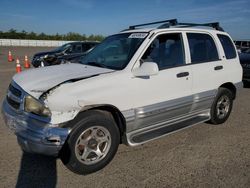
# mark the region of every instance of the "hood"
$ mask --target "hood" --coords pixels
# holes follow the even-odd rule
[[[58,65],[27,70],[17,74],[13,76],[13,81],[17,84],[24,90],[31,95],[36,98],[40,97],[43,93],[52,88],[66,81],[74,79],[81,79],[92,76],[110,72],[113,72],[114,70],[103,68],[98,67],[79,64],[75,64],[71,63],[73,64],[66,64]]]

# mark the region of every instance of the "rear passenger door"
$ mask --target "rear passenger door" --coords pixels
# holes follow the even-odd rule
[[[237,54],[236,49],[231,38],[228,35],[224,34],[217,34],[217,36],[223,49],[224,50],[220,50],[224,52],[222,55],[222,58],[225,63],[224,64],[225,70],[226,70],[224,78],[228,80],[224,80],[225,84],[226,82],[237,83],[241,81],[239,78],[242,76],[240,75],[238,75],[242,72],[241,67]],[[250,75],[248,75],[249,76],[250,78]]]
[[[211,106],[214,98],[216,94],[217,90],[221,83],[221,78],[223,77],[224,69],[225,68],[223,62],[220,57],[218,51],[218,45],[216,41],[213,36],[207,33],[186,32],[186,35],[189,47],[189,61],[192,72],[193,78],[192,91],[194,94],[194,102],[192,107],[192,111],[197,111],[209,109]]]

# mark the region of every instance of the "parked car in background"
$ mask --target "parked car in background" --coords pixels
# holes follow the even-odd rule
[[[246,50],[245,52],[239,53],[240,62],[243,69],[243,81],[245,81],[250,82],[250,49]]]
[[[86,54],[90,52],[94,47],[89,50],[85,52],[79,54],[75,54],[62,56],[57,57],[57,61],[56,59],[57,64],[73,63],[79,63],[83,57],[87,55]]]
[[[45,52],[36,53],[33,57],[32,62],[33,67],[48,66],[55,65],[63,63],[71,60],[72,59],[77,58],[82,56],[86,53],[88,52],[100,42],[72,42],[65,44],[51,51]]]
[[[243,40],[239,41],[234,41],[238,52],[241,52],[239,53],[247,51],[250,47],[250,41],[248,40]]]

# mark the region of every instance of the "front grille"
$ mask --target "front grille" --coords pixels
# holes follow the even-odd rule
[[[9,104],[10,105],[14,108],[18,110],[20,107],[20,103],[17,102],[12,99],[8,96],[7,97],[7,101]]]
[[[7,97],[7,101],[11,107],[12,106],[14,109],[18,109],[16,110],[20,109],[22,94],[22,90],[17,88],[17,87],[12,84],[9,85],[8,93],[6,99]]]
[[[14,95],[18,97],[21,97],[22,93],[20,90],[12,86],[12,84],[10,84],[9,87],[9,91]]]

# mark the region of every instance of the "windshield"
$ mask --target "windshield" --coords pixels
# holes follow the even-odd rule
[[[59,47],[52,51],[60,51],[61,52],[67,49],[72,45],[68,43],[66,44],[65,44]]]
[[[134,54],[148,34],[146,33],[125,33],[123,34],[119,34],[108,37],[85,56],[81,59],[79,63],[87,65],[89,65],[101,67],[118,70],[121,70],[125,68]]]

